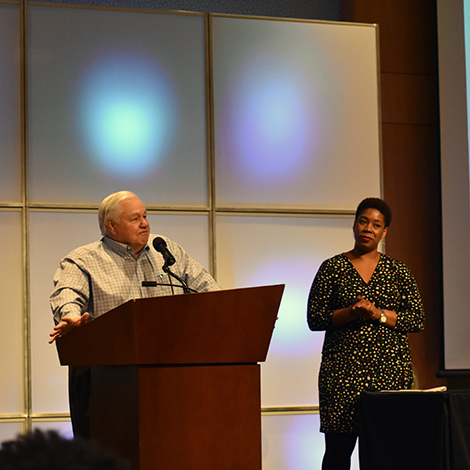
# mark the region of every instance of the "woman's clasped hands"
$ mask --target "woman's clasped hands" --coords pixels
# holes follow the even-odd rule
[[[376,307],[374,303],[368,300],[363,296],[358,296],[354,301],[351,307],[354,315],[358,318],[362,318],[366,320],[370,319],[371,320],[375,320],[379,318],[381,314],[380,310]]]

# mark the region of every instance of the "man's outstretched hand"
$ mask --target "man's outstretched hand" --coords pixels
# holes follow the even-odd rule
[[[75,328],[80,326],[86,323],[89,317],[89,313],[85,313],[79,318],[75,318],[63,317],[60,323],[54,327],[53,332],[50,333],[50,337],[49,344],[51,344],[59,337],[64,335],[68,333]]]

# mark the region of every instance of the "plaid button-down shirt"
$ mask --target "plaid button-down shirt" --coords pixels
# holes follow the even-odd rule
[[[63,316],[78,317],[88,311],[91,320],[132,299],[168,295],[173,295],[172,288],[163,284],[171,284],[168,275],[161,270],[164,263],[162,255],[150,247],[155,235],[151,235],[148,244],[140,251],[138,258],[130,246],[117,242],[105,236],[99,241],[75,249],[61,261],[54,277],[54,289],[50,297],[50,302],[56,325]],[[165,237],[163,237],[167,243],[168,248],[177,261],[170,269],[185,281],[191,289],[199,292],[217,290],[221,289],[209,273],[197,262],[188,255],[181,246]],[[157,281],[157,287],[142,287],[142,281]],[[174,293],[182,293],[182,289],[175,288]],[[178,282],[172,281],[175,286]]]

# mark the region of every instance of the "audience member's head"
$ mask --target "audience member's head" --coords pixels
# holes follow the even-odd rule
[[[103,449],[92,442],[79,439],[69,440],[62,437],[55,431],[45,432],[38,430],[24,435],[20,435],[14,440],[3,442],[0,449],[0,470],[130,470],[130,464],[118,457],[110,451]]]

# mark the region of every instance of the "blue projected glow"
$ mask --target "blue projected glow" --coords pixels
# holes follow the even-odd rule
[[[106,171],[129,177],[138,177],[157,167],[165,157],[174,138],[176,121],[176,107],[174,94],[165,73],[149,60],[137,55],[120,53],[107,56],[101,59],[93,66],[84,79],[79,97],[80,119],[83,140],[91,160]]]
[[[304,171],[311,160],[316,146],[315,129],[311,121],[315,121],[314,112],[311,108],[311,99],[306,99],[312,92],[312,85],[304,86],[300,76],[285,66],[281,67],[273,62],[260,60],[257,56],[257,60],[250,62],[238,82],[238,88],[230,98],[233,111],[230,119],[229,128],[233,134],[231,147],[241,161],[244,168],[250,172],[251,176],[262,181],[281,177],[285,178]]]

